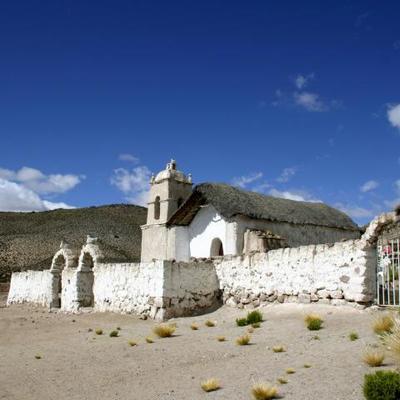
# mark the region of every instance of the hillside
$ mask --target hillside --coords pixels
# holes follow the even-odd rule
[[[87,233],[98,237],[103,243],[112,248],[113,252],[120,255],[120,261],[136,261],[140,260],[141,236],[140,226],[146,222],[146,208],[133,205],[109,205],[104,206],[67,210],[61,209],[52,211],[24,213],[8,212],[0,212],[0,282],[8,281],[12,271],[31,269],[46,269],[50,267],[52,257],[59,247],[61,240],[65,240],[75,247],[81,247],[85,242]]]

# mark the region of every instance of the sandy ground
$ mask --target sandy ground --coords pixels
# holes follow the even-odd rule
[[[284,376],[289,380],[286,385],[278,385],[283,399],[310,400],[363,399],[361,386],[364,374],[372,370],[360,361],[365,344],[378,343],[371,330],[371,322],[375,316],[369,311],[361,311],[346,307],[307,305],[272,305],[262,309],[265,319],[260,329],[254,329],[250,346],[237,346],[234,340],[247,329],[235,326],[235,318],[245,315],[243,311],[224,307],[206,316],[176,319],[177,329],[175,337],[156,340],[152,345],[144,341],[156,323],[150,320],[143,321],[134,316],[113,314],[89,313],[77,315],[67,315],[25,305],[5,308],[3,303],[0,309],[0,399],[15,400],[37,399],[82,400],[142,400],[251,399],[250,390],[253,383],[261,381],[276,383],[277,378]],[[324,329],[312,333],[306,329],[303,320],[304,313],[312,311],[320,313],[325,319]],[[205,394],[200,387],[200,381],[212,377],[220,379],[223,388],[218,391]],[[275,353],[270,349],[277,344],[285,345],[287,352]],[[352,342],[347,338],[350,331],[357,331],[361,339]],[[109,331],[121,327],[120,337],[110,338]],[[203,322],[208,319],[216,320],[217,327],[206,327]],[[88,329],[102,328],[105,335],[99,336]],[[128,345],[129,339],[136,339],[139,344],[133,348]],[[192,321],[201,326],[197,332],[190,329]],[[286,375],[285,370],[290,367],[297,371],[294,375]],[[226,343],[215,340],[218,335],[226,336]],[[385,367],[394,367],[389,359]],[[306,363],[312,368],[303,368]]]

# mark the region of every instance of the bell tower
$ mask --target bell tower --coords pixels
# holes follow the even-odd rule
[[[180,239],[176,238],[177,233],[175,227],[167,227],[167,223],[169,219],[174,213],[192,193],[192,179],[190,174],[186,175],[177,169],[176,160],[172,160],[167,164],[165,169],[159,172],[156,176],[152,176],[150,182],[150,191],[149,195],[147,219],[146,225],[141,226],[142,232],[141,261],[145,262],[149,262],[154,259],[163,260],[177,259],[177,251],[178,241],[180,248],[185,246]]]
[[[166,166],[165,170],[163,170],[156,175],[151,177],[150,185],[151,185],[148,204],[147,225],[161,224],[165,224],[172,215],[190,195],[192,191],[192,180],[191,175],[185,176],[182,172],[177,170],[177,165],[175,160],[171,160]]]

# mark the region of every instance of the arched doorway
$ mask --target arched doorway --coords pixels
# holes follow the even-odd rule
[[[53,274],[53,293],[52,298],[53,298],[51,306],[57,308],[61,308],[62,288],[62,270],[67,266],[67,261],[64,254],[59,254],[54,258],[52,265],[51,270]]]
[[[89,252],[85,252],[82,256],[81,260],[80,269],[78,277],[78,283],[79,303],[81,307],[94,307],[94,294],[93,290],[94,276],[93,269],[94,265],[94,261],[92,256]]]
[[[215,238],[212,240],[210,252],[210,257],[223,256],[224,254],[222,241],[218,238]]]

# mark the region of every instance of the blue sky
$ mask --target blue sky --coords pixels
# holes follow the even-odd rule
[[[179,168],[193,174],[194,182],[223,181],[276,196],[325,202],[346,211],[360,224],[393,207],[400,198],[400,5],[398,1],[327,1],[322,8],[319,1],[282,1],[278,2],[212,1],[190,2],[180,1],[52,1],[0,2],[0,210],[42,210],[62,206],[84,206],[126,202],[144,203],[150,172],[159,172],[170,158],[176,158]]]

